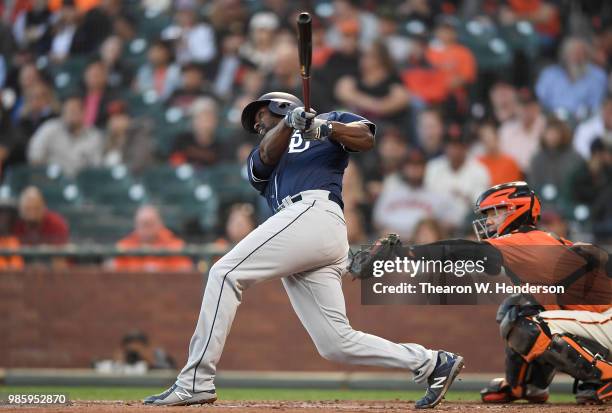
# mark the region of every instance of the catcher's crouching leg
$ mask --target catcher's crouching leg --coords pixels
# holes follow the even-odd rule
[[[492,380],[487,387],[481,391],[481,398],[484,403],[508,403],[517,400],[524,399],[531,403],[545,403],[549,397],[548,388],[555,372],[551,365],[537,361],[528,364],[520,355],[506,346],[506,361],[505,359],[506,373],[505,378],[497,378]]]
[[[607,348],[592,340],[570,334],[558,334],[553,336],[550,345],[542,354],[541,358],[554,365],[560,370],[570,375],[580,382],[576,391],[576,401],[580,404],[600,404],[612,400],[612,356]]]

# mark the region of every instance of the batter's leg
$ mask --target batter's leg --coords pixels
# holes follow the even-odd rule
[[[323,211],[314,201],[309,204],[304,202],[290,206],[270,218],[258,227],[223,257],[210,269],[198,322],[189,347],[189,359],[179,375],[176,384],[182,388],[195,392],[213,389],[217,363],[220,358],[224,345],[244,290],[255,283],[328,265],[338,258],[328,252],[334,250],[337,240],[333,237],[321,237],[320,218]]]
[[[283,278],[283,283],[294,309],[305,328],[308,332],[321,356],[329,360],[353,364],[405,369],[414,373],[416,382],[424,382],[433,371],[437,360],[437,352],[426,348],[418,344],[398,344],[382,338],[353,329],[347,319],[341,279],[341,275],[344,270],[345,262],[343,261],[337,264],[306,273]]]

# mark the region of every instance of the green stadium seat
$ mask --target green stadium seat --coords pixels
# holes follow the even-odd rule
[[[169,166],[161,166],[149,169],[143,175],[143,183],[150,195],[151,201],[165,211],[165,218],[168,226],[180,232],[184,230],[186,223],[196,221],[204,229],[213,228],[216,224],[219,201],[212,187],[206,183],[202,183],[193,167],[189,165],[183,165],[177,168]]]
[[[133,184],[133,180],[129,173],[128,169],[122,165],[109,168],[88,168],[80,171],[76,178],[76,182],[84,196],[89,197],[95,197],[100,191],[113,190],[117,190],[126,191]]]
[[[64,204],[72,204],[79,203],[81,199],[81,194],[77,186],[69,179],[63,176],[59,165],[36,166],[21,165],[8,168],[4,186],[8,195],[14,198],[18,198],[21,192],[28,186],[35,186],[40,189],[47,203],[51,208],[55,208]]]
[[[225,163],[203,170],[200,174],[200,179],[205,183],[209,184],[214,191],[219,195],[221,203],[225,205],[230,203],[239,202],[255,202],[258,196],[257,192],[253,189],[249,183],[244,166],[238,163]]]
[[[90,56],[79,56],[75,57],[72,57],[61,63],[49,65],[48,70],[52,78],[55,89],[61,98],[65,97],[69,94],[79,89],[83,74],[90,59]]]
[[[159,37],[161,32],[172,23],[172,18],[170,15],[162,13],[145,12],[137,15],[138,31],[141,36],[148,39],[153,39]]]
[[[512,62],[512,54],[510,48],[504,39],[500,37],[496,27],[487,25],[475,20],[464,22],[459,31],[459,42],[471,50],[477,61],[479,71],[497,70],[507,68]]]
[[[526,21],[519,21],[512,25],[500,27],[500,35],[506,42],[511,49],[515,51],[521,51],[525,53],[525,55],[531,59],[535,59],[537,57],[539,49],[538,40],[538,35],[530,22]]]

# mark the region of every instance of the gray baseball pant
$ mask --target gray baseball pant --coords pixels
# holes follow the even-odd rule
[[[437,352],[416,344],[397,344],[379,337],[354,330],[347,319],[341,279],[346,267],[348,250],[347,232],[342,210],[335,202],[328,200],[328,190],[302,191],[302,200],[288,205],[258,227],[211,267],[196,328],[190,343],[188,360],[177,379],[177,385],[195,392],[213,389],[216,367],[244,290],[258,282],[281,278],[293,308],[312,339],[319,353],[328,360],[364,365],[405,369],[414,373],[416,382],[424,382],[436,366]]]

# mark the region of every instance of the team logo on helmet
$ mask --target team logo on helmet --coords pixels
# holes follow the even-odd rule
[[[478,216],[473,222],[474,231],[479,240],[497,237],[508,234],[526,225],[535,225],[539,219],[541,207],[540,202],[533,190],[529,188],[528,184],[522,181],[516,181],[495,186],[482,193],[476,202],[475,212]]]

